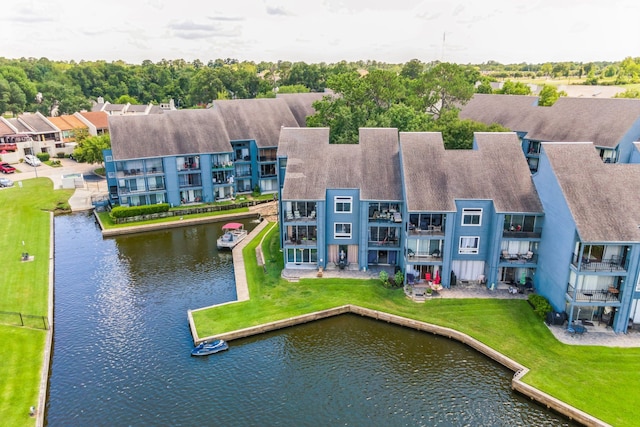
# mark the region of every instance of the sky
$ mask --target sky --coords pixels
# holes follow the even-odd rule
[[[211,60],[230,58],[242,61],[302,61],[310,63],[369,60],[391,63],[404,63],[412,59],[472,64],[495,61],[505,64],[516,63],[619,61],[627,57],[640,57],[640,2],[636,0],[375,0],[227,0],[15,0],[2,5],[0,16],[0,58],[46,58],[57,61],[123,61],[136,65],[145,60],[157,61],[180,59],[190,62],[197,59],[205,63]]]

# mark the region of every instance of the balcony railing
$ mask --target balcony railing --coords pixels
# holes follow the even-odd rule
[[[396,237],[396,239],[388,239],[379,241],[377,240],[370,240],[368,241],[368,245],[370,248],[375,247],[399,247],[399,241]]]
[[[302,221],[307,222],[311,221],[316,222],[316,210],[307,212],[302,211],[293,211],[295,212],[287,211],[285,214],[285,219],[287,222],[296,221]]]
[[[502,254],[500,258],[500,263],[517,264],[536,264],[537,262],[538,254],[528,254]]]
[[[576,291],[574,286],[568,284],[567,295],[572,301],[577,302],[613,303],[619,303],[622,295],[618,289],[614,287],[609,287],[605,289],[585,289],[581,288]]]
[[[617,255],[607,259],[590,258],[584,257],[580,259],[579,255],[575,254],[574,253],[572,263],[577,269],[579,265],[579,271],[604,272],[625,272],[626,269],[621,260]]]
[[[514,230],[503,230],[503,237],[508,238],[520,238],[525,239],[536,238],[540,238],[542,230],[541,228],[537,228],[532,231]]]

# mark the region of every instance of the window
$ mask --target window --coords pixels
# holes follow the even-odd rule
[[[107,162],[111,162],[113,161],[113,157],[110,155],[109,155],[105,157],[105,161]]]
[[[460,237],[459,254],[478,254],[479,248],[479,237],[470,237],[466,236],[464,237]]]
[[[334,198],[335,213],[351,213],[352,211],[351,207],[352,205],[352,197],[351,197],[338,196]]]
[[[482,217],[482,209],[475,209],[467,208],[462,210],[462,226],[476,226],[481,225]]]
[[[334,226],[334,238],[342,238],[347,239],[352,237],[351,230],[351,223],[335,223]]]

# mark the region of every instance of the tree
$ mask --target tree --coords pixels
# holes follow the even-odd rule
[[[129,95],[123,95],[119,97],[115,100],[116,105],[117,104],[126,104],[128,103],[134,105],[138,104],[138,101],[133,97]]]
[[[425,66],[422,62],[417,59],[412,59],[404,65],[400,73],[401,76],[405,78],[414,80],[420,77],[425,70]]]
[[[640,90],[636,89],[628,89],[621,93],[617,93],[614,97],[615,98],[640,98]]]
[[[27,98],[25,94],[17,83],[12,80],[9,84],[9,101],[6,108],[15,116],[25,111],[27,103]]]
[[[445,112],[454,108],[457,106],[466,104],[471,98],[475,91],[475,84],[480,76],[478,71],[472,68],[449,63],[439,63],[425,73],[412,84],[415,97],[412,103],[415,107],[434,115],[436,118]]]
[[[103,150],[111,148],[110,138],[108,134],[105,135],[91,136],[79,142],[73,153],[73,154],[77,161],[91,163],[104,163]]]
[[[560,96],[567,96],[567,93],[564,91],[558,91],[556,86],[550,85],[544,85],[539,94],[539,101],[538,105],[543,106],[551,106],[557,101]]]
[[[502,88],[495,92],[500,94],[517,95],[531,95],[531,88],[526,84],[522,82],[515,82],[508,80],[504,83]]]

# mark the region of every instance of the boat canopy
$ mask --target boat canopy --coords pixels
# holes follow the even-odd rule
[[[232,222],[234,223],[228,223],[223,226],[222,229],[231,230],[243,229],[244,225],[240,223],[238,223]]]

